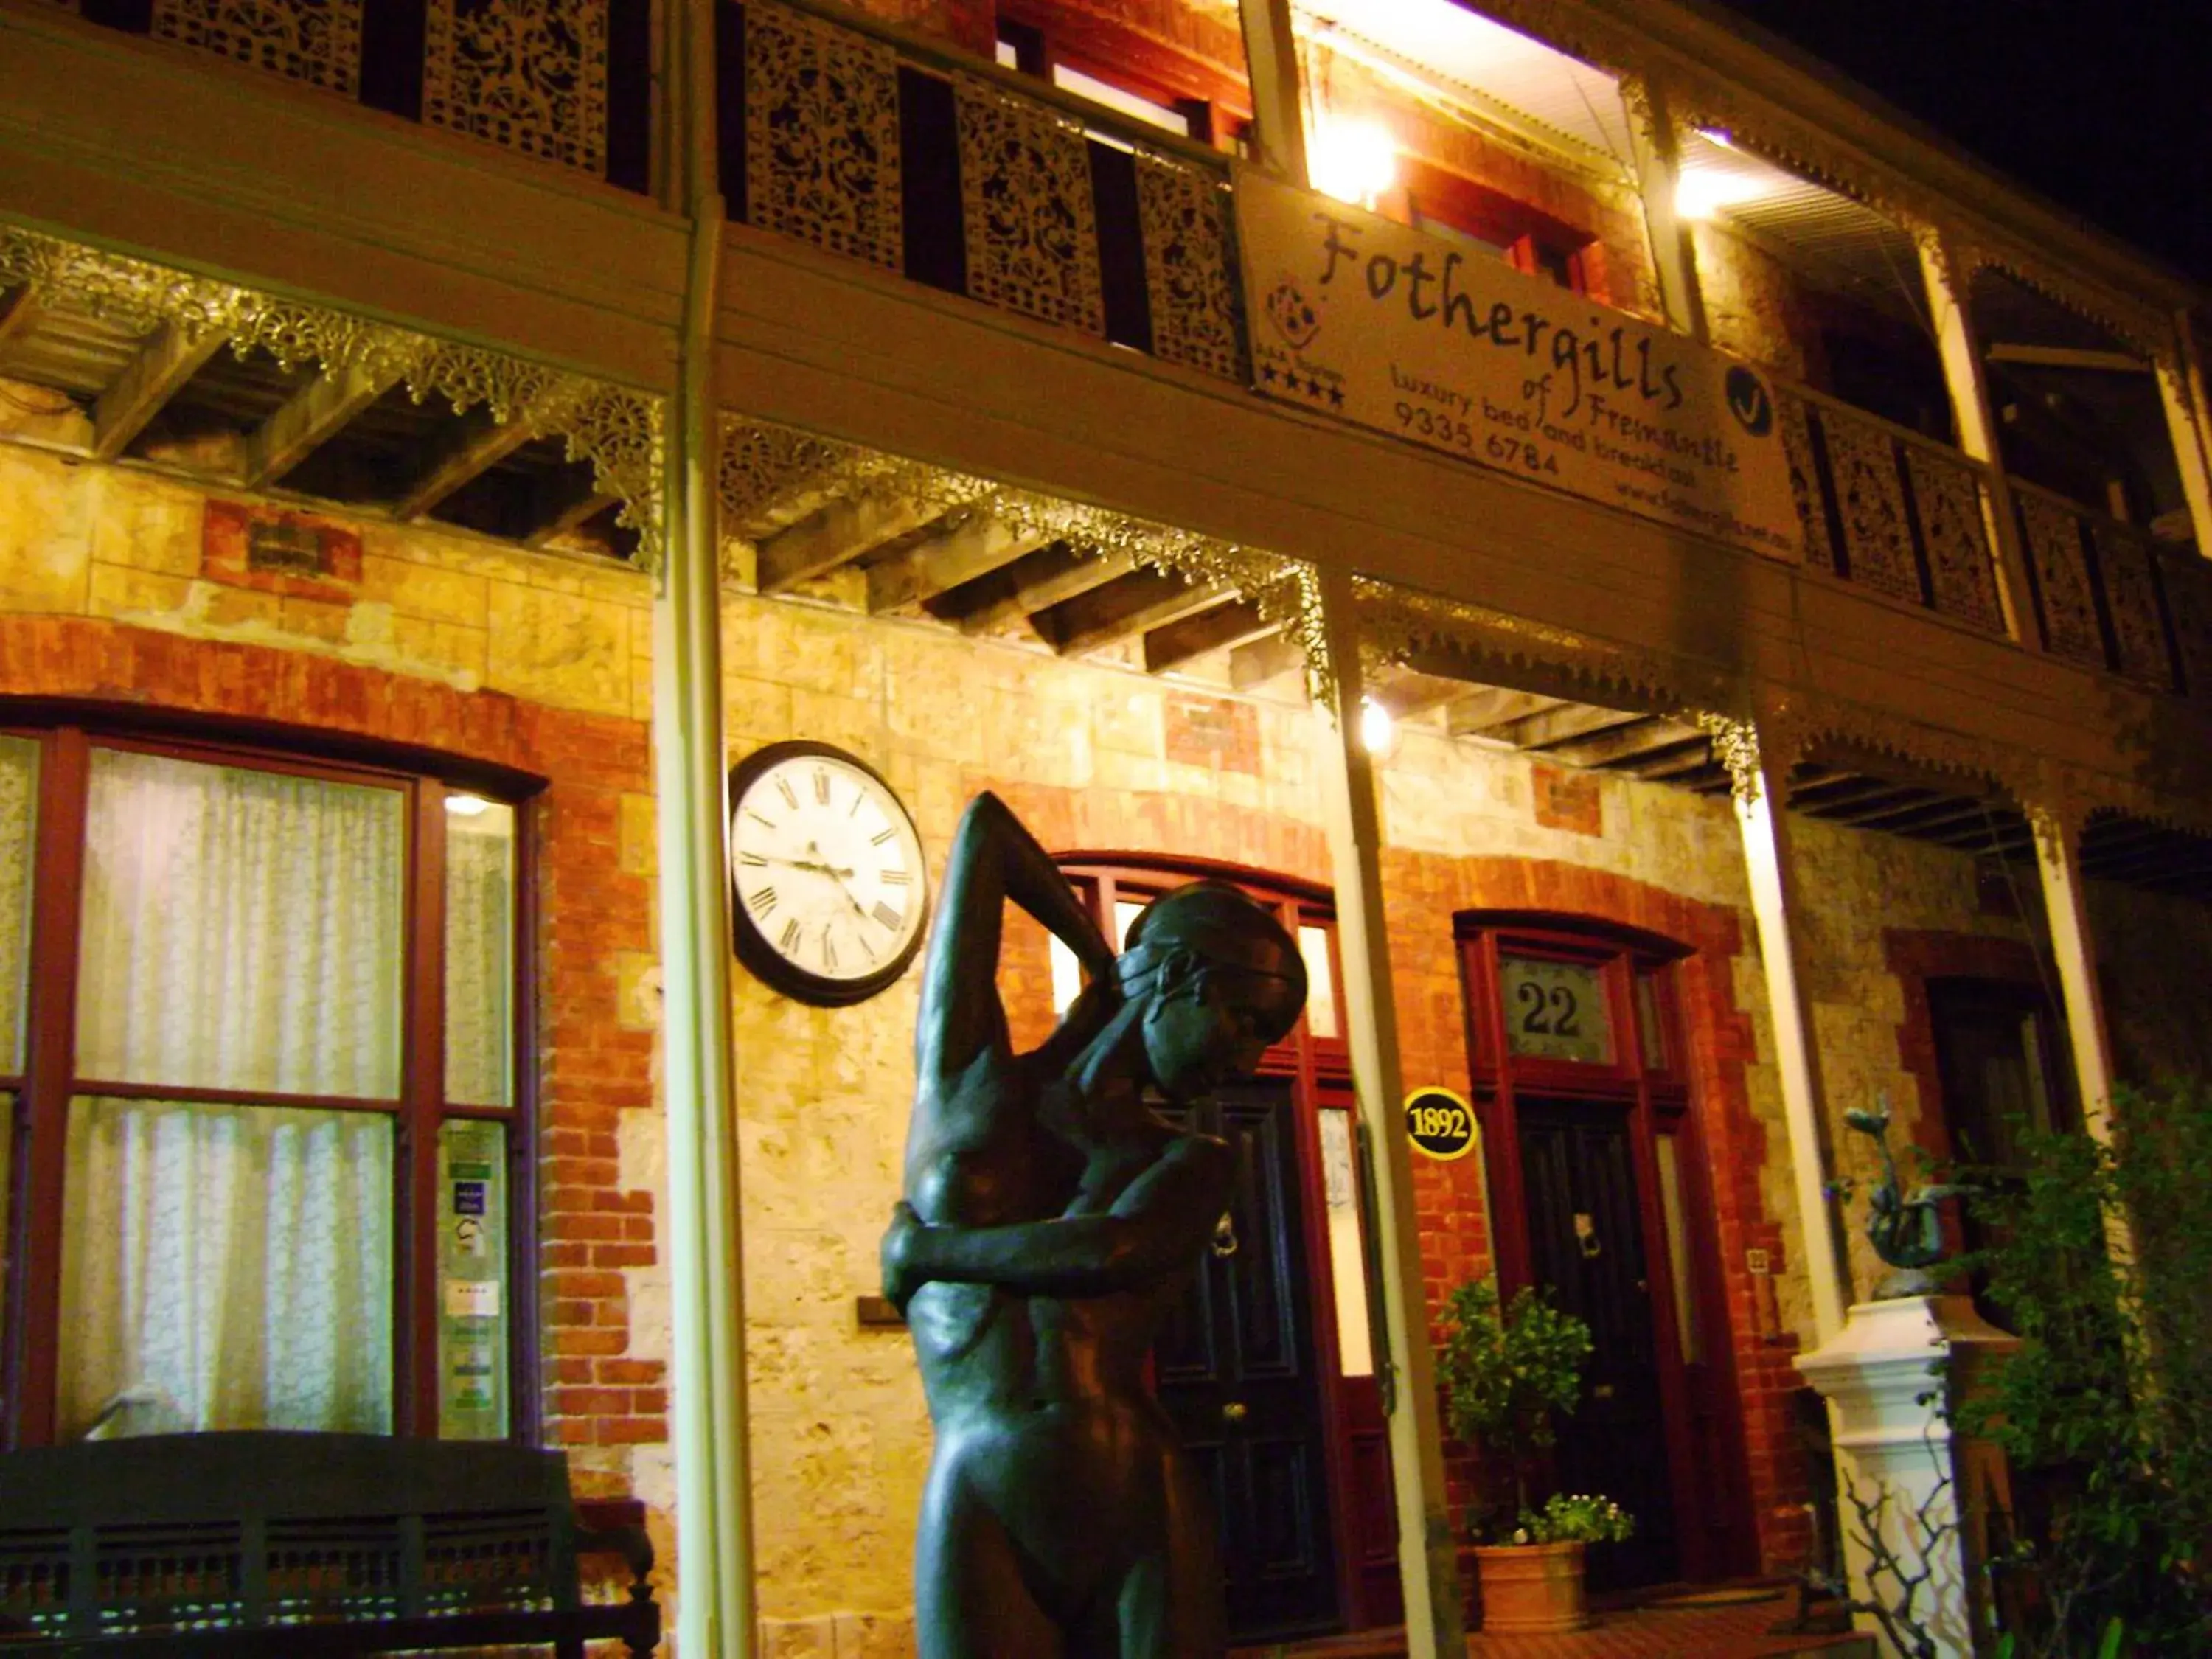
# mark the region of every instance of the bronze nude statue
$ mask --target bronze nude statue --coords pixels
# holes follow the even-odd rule
[[[996,797],[984,793],[969,805],[951,849],[925,971],[916,1038],[917,1081],[901,1202],[882,1245],[884,1290],[910,1324],[936,1437],[916,1547],[917,1630],[922,1659],[1218,1659],[1226,1642],[1209,1498],[1145,1383],[1146,1361],[1163,1321],[1231,1200],[1235,1156],[1220,1139],[1175,1129],[1146,1107],[1147,1088],[1180,1102],[1251,1070],[1266,1048],[1291,1029],[1305,1000],[1305,973],[1293,939],[1266,910],[1224,883],[1198,882],[1161,896],[1136,920],[1118,959],[1050,859]],[[1069,945],[1090,980],[1049,1040],[1030,1054],[1013,1054],[996,981],[1004,907],[1010,899]]]

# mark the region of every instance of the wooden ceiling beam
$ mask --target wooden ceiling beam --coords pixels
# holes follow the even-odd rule
[[[1496,686],[1485,686],[1452,702],[1446,710],[1447,730],[1455,737],[1486,738],[1494,729],[1513,720],[1561,705],[1560,700],[1541,694]]]
[[[1563,703],[1556,707],[1531,713],[1492,728],[1492,736],[1504,739],[1524,751],[1540,752],[1563,743],[1607,732],[1648,718],[1637,714],[1575,703]]]
[[[524,546],[535,550],[541,549],[557,538],[570,533],[620,501],[619,496],[587,487],[547,503],[536,525],[521,537]]]
[[[0,350],[3,350],[15,341],[32,332],[49,313],[50,308],[37,298],[28,287],[16,289],[4,311],[0,311]]]
[[[1306,665],[1305,653],[1292,641],[1279,633],[1231,647],[1230,660],[1230,671],[1231,688],[1240,691],[1248,690],[1295,672],[1303,676]]]
[[[334,375],[318,374],[265,419],[246,440],[245,459],[237,482],[247,489],[260,489],[281,479],[285,473],[331,438],[384,393],[398,378],[396,371],[371,372],[349,366]]]
[[[1810,810],[1812,815],[1856,827],[1871,819],[1928,804],[1925,793],[1911,787],[1885,787],[1871,794],[1845,802],[1826,802]]]
[[[1031,619],[1060,605],[1089,593],[1134,571],[1134,561],[1124,555],[1093,556],[1059,543],[1033,552],[978,584],[985,597],[950,617],[964,635],[982,635],[1034,626]]]
[[[1146,633],[1144,644],[1145,668],[1150,674],[1168,672],[1212,652],[1242,645],[1271,633],[1275,625],[1261,619],[1255,601],[1236,598]]]
[[[1041,632],[1059,656],[1075,657],[1105,650],[1146,631],[1166,625],[1214,605],[1236,591],[1226,582],[1193,583],[1182,575],[1147,568],[1135,571],[1088,594],[1066,601],[1037,619]]]
[[[210,329],[195,339],[172,323],[164,323],[145,338],[121,374],[96,399],[93,413],[94,432],[92,459],[109,461],[122,454],[160,411],[228,342],[221,330]]]
[[[444,442],[436,447],[427,466],[392,508],[394,516],[407,522],[421,520],[455,493],[530,442],[537,434],[529,422],[519,421],[482,425],[457,419]]]
[[[982,514],[971,514],[945,533],[923,539],[870,566],[866,572],[867,608],[872,616],[912,611],[931,599],[1009,565],[1045,544],[1047,537],[1015,531],[999,520]]]
[[[831,572],[941,516],[942,507],[908,498],[885,499],[873,495],[836,501],[757,543],[757,588],[763,595],[785,592],[805,581]]]
[[[1980,803],[1940,797],[1894,811],[1854,820],[1855,827],[1916,836],[1982,825],[1988,817]]]
[[[1709,743],[1705,733],[1657,715],[1641,719],[1628,725],[1553,746],[1552,755],[1585,767],[1613,767],[1626,762],[1695,750],[1703,757]]]

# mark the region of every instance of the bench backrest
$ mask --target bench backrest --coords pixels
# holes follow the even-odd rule
[[[0,1629],[88,1637],[151,1629],[424,1616],[465,1610],[572,1608],[579,1604],[573,1518],[565,1454],[503,1443],[435,1442],[347,1434],[238,1431],[127,1438],[0,1454]]]

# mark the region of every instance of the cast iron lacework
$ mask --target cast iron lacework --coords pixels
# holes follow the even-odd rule
[[[1023,102],[972,76],[954,76],[967,260],[967,291],[971,297],[1052,323],[1103,335],[1104,311],[1086,138],[1080,123],[1045,106]]]
[[[1242,348],[1237,286],[1232,280],[1226,181],[1211,170],[1140,149],[1135,152],[1136,183],[1155,355],[1241,383],[1249,377]]]
[[[618,522],[641,532],[640,561],[651,567],[659,553],[663,404],[650,395],[497,353],[84,247],[0,224],[0,288],[24,285],[42,303],[82,313],[141,337],[170,324],[191,341],[219,333],[241,360],[259,347],[287,369],[313,361],[327,378],[353,371],[389,383],[404,382],[417,402],[436,394],[459,413],[482,404],[496,422],[526,421],[535,432],[562,438],[568,459],[590,463],[598,490],[619,500]]]
[[[1571,630],[1357,575],[1352,581],[1363,661],[1373,666],[1386,664],[1422,665],[1417,659],[1437,652],[1456,658],[1469,668],[1508,675],[1533,669],[1565,675],[1594,702],[1612,708],[1658,709],[1724,702],[1727,689],[1719,675],[1691,665],[1624,648]]]
[[[2164,631],[2150,563],[2151,553],[2142,539],[2121,524],[2094,519],[2091,526],[2107,611],[2118,648],[2120,673],[2163,686],[2171,680]]]
[[[1316,572],[1304,562],[1112,511],[996,483],[991,480],[742,417],[726,415],[717,471],[727,574],[727,543],[764,537],[831,501],[878,495],[922,501],[945,515],[947,529],[975,516],[988,517],[1028,538],[1063,542],[1076,552],[1182,575],[1192,583],[1231,586],[1254,603],[1263,622],[1276,625],[1307,654],[1309,680],[1318,696],[1326,696],[1334,680],[1328,668]]]
[[[1802,531],[1807,563],[1832,574],[1837,573],[1837,561],[1820,489],[1808,407],[1803,399],[1783,391],[1777,397],[1793,501]]]
[[[800,15],[766,0],[752,0],[746,9],[745,110],[748,217],[752,224],[895,270],[902,267],[900,138],[896,57],[889,46]]]
[[[2105,656],[2075,513],[2067,506],[2017,485],[2014,488],[2040,604],[2046,649],[2052,654],[2091,668],[2104,668]]]
[[[2179,651],[2185,691],[2194,696],[2203,697],[2212,693],[2212,564],[2191,551],[2185,550],[2160,560],[2163,589]]]
[[[1823,406],[1820,416],[1852,582],[1917,604],[1922,593],[1902,484],[1897,467],[1894,441],[1887,431]]]
[[[301,82],[354,97],[359,87],[362,0],[155,0],[151,20],[153,34]]]
[[[603,177],[606,155],[607,6],[602,0],[429,0],[426,25],[422,118],[426,123],[483,138],[521,154],[561,162]]]
[[[1992,634],[2004,634],[2005,625],[1991,558],[1977,473],[1970,465],[1937,452],[1909,443],[1903,447],[1938,611]]]

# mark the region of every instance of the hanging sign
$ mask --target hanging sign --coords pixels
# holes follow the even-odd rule
[[[1410,1092],[1404,1105],[1407,1138],[1413,1149],[1437,1161],[1453,1161],[1466,1157],[1474,1147],[1477,1132],[1474,1112],[1466,1098],[1443,1088],[1427,1087]]]
[[[1289,187],[1239,164],[1234,190],[1256,392],[1356,422],[1501,471],[1779,559],[1798,560],[1802,539],[1776,403],[1764,374],[1676,334],[1595,303],[1494,258],[1327,198]]]

